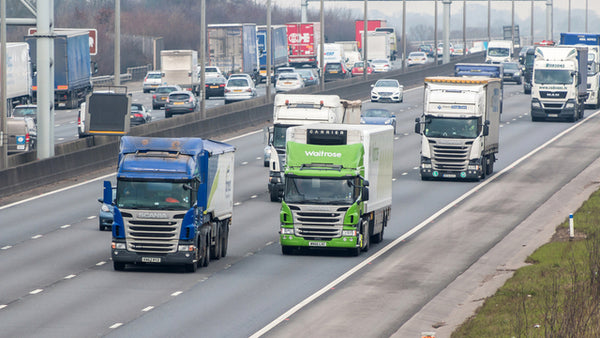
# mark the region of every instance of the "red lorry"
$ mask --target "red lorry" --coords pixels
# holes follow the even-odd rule
[[[364,20],[356,20],[355,23],[355,41],[357,42],[359,50],[360,49],[362,49],[362,34],[364,27]],[[368,20],[367,31],[374,31],[379,27],[385,27],[386,25],[386,20]]]
[[[289,51],[288,56],[289,66],[294,67],[306,65],[317,66],[318,56],[317,51],[317,47],[320,43],[320,38],[321,34],[319,22],[302,23],[296,22],[294,23],[286,23],[287,28],[288,46]]]

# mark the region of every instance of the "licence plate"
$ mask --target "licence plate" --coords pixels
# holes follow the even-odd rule
[[[218,88],[218,86],[211,86],[208,88],[214,89]]]
[[[185,103],[181,102],[175,102],[172,104],[177,105],[182,105]]]
[[[232,91],[237,92],[242,92],[242,90],[240,89],[235,89]]]
[[[141,260],[142,262],[149,263],[159,263],[161,262],[161,258],[159,257],[142,257]]]
[[[443,174],[443,177],[446,178],[456,178],[456,174]]]
[[[25,149],[25,145],[17,145],[17,150],[24,150]]]
[[[284,82],[283,84],[287,85],[291,85],[293,83],[291,82]]]
[[[338,73],[338,71],[330,71],[330,73],[334,74]]]
[[[167,99],[165,97],[161,97],[160,100],[164,101]]]
[[[309,242],[309,246],[314,247],[326,247],[327,245],[327,243],[325,242]]]
[[[548,114],[548,117],[552,117],[557,118],[558,116],[558,114]]]

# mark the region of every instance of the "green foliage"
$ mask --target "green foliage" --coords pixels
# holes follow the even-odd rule
[[[452,337],[596,337],[600,336],[600,262],[600,192],[596,191],[589,199],[574,215],[575,232],[586,236],[577,236],[578,240],[569,241],[567,236],[555,236],[553,241],[537,249],[527,260],[532,264],[516,271],[513,277],[478,309],[477,314],[469,319],[453,333]],[[569,225],[568,219],[556,229],[564,234]]]

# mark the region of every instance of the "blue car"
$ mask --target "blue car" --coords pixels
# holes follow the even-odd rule
[[[103,231],[106,229],[111,229],[113,221],[114,213],[114,206],[112,202],[114,202],[116,197],[116,187],[113,187],[112,191],[112,195],[113,201],[109,203],[105,203],[102,198],[98,198],[98,202],[102,204],[99,213],[99,231]]]
[[[386,109],[378,108],[372,108],[366,110],[361,114],[361,118],[360,123],[362,124],[385,125],[392,125],[395,135],[396,133],[396,116]]]

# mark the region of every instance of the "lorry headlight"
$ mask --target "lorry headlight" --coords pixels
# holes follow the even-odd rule
[[[536,100],[532,100],[531,105],[532,108],[542,108],[541,105],[540,101]]]
[[[181,252],[191,252],[195,250],[195,246],[193,245],[179,245],[178,247],[178,251]]]
[[[279,183],[281,182],[279,177],[275,176],[273,176],[269,178],[270,182],[270,183],[277,184],[275,183]]]
[[[101,211],[105,212],[109,212],[110,211],[109,207],[105,204],[102,204],[101,209]]]
[[[421,167],[424,169],[430,169],[432,168],[431,159],[427,157],[421,156]]]
[[[280,233],[284,235],[286,234],[291,235],[295,234],[294,233],[294,229],[292,228],[287,228],[281,227],[281,229]]]
[[[126,248],[126,244],[124,243],[117,243],[113,242],[112,245],[112,249],[125,250]]]
[[[575,103],[571,101],[570,101],[566,103],[565,108],[567,109],[571,109],[575,108]]]
[[[468,165],[468,170],[477,170],[479,169],[479,165]]]
[[[356,230],[343,230],[342,232],[342,236],[348,237],[346,236],[356,236]]]

